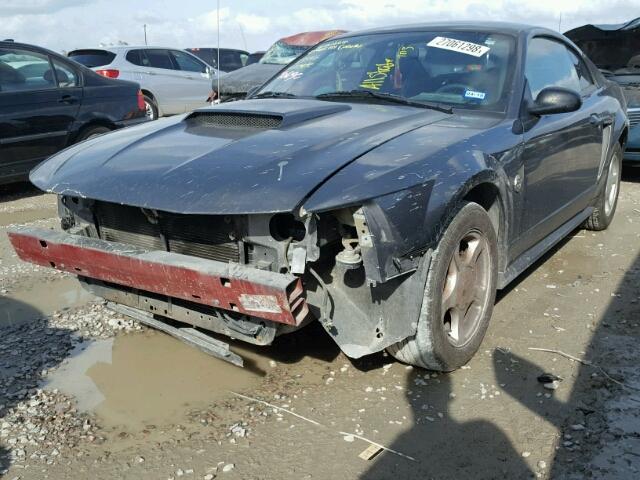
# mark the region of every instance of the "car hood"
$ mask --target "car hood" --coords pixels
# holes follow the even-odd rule
[[[292,211],[311,193],[336,172],[357,158],[380,145],[403,134],[446,118],[447,114],[432,110],[403,106],[294,99],[263,99],[234,102],[140,125],[88,140],[58,153],[31,172],[30,179],[37,187],[50,192],[179,213],[208,214],[238,214]]]
[[[285,65],[271,64],[255,63],[220,76],[220,84],[221,96],[229,95],[246,94],[250,89],[261,85],[286,66]]]

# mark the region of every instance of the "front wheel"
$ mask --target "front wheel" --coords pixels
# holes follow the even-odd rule
[[[613,219],[616,210],[618,199],[622,167],[622,160],[623,154],[621,145],[617,143],[613,150],[611,160],[605,174],[604,183],[600,188],[600,192],[594,205],[594,209],[591,215],[585,222],[584,227],[589,230],[599,231],[607,228]]]
[[[434,370],[447,371],[455,370],[468,362],[478,349],[483,339],[491,317],[496,293],[497,269],[497,237],[488,214],[480,205],[470,202],[463,204],[449,225],[433,254],[426,283],[422,307],[415,335],[388,348],[389,353],[402,362]]]

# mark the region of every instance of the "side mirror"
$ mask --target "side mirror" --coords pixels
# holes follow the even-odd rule
[[[533,104],[529,106],[528,110],[530,114],[538,116],[553,114],[573,112],[579,110],[582,105],[582,100],[578,93],[569,89],[558,87],[549,87],[540,91]]]

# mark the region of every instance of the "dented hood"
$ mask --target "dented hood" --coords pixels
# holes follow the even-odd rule
[[[209,214],[240,214],[291,211],[328,178],[358,157],[384,143],[419,127],[440,121],[448,115],[436,111],[403,106],[292,99],[263,99],[230,103],[133,127],[88,140],[56,154],[33,171],[29,177],[35,185],[46,191],[178,213]]]

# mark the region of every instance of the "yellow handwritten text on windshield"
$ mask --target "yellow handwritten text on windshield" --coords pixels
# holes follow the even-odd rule
[[[379,90],[384,83],[390,72],[394,67],[395,65],[392,59],[386,58],[384,63],[376,64],[376,70],[372,71],[366,73],[366,77],[359,86],[362,88],[366,88],[374,90]]]

